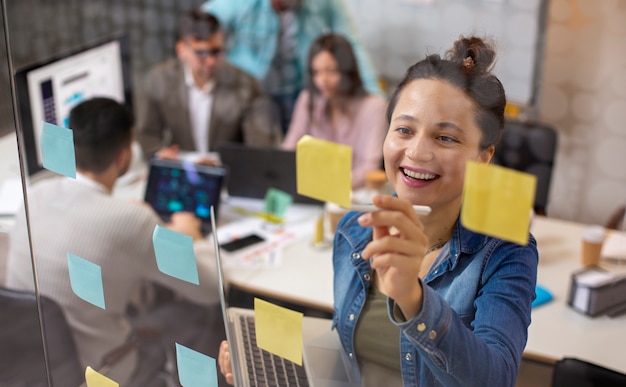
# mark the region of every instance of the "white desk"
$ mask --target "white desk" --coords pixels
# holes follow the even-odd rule
[[[551,303],[540,306],[533,310],[528,342],[525,351],[525,356],[546,360],[557,360],[566,356],[575,357],[626,373],[626,314],[616,318],[603,316],[592,318],[584,315],[567,306],[567,298],[570,286],[570,274],[575,271],[581,269],[580,258],[580,238],[584,225],[552,219],[537,217],[533,222],[531,229],[537,240],[540,256],[538,275],[538,284],[545,286],[553,293],[554,299]],[[626,265],[619,266],[602,262],[604,268],[618,272],[626,272]]]
[[[259,268],[226,268],[229,283],[242,290],[277,298],[289,302],[326,311],[332,312],[333,300],[331,247],[315,248],[312,243],[312,237],[314,229],[314,219],[322,213],[322,207],[313,205],[292,205],[286,216],[285,228],[299,228],[298,235],[280,250],[280,263],[277,267]],[[238,214],[237,208],[243,207],[253,212],[259,212],[262,208],[263,202],[259,200],[233,198],[225,200],[222,204],[218,229],[218,235],[222,241],[222,236],[230,232],[224,227],[234,227],[239,222],[246,222],[244,233],[251,228],[248,217]],[[222,252],[224,261],[228,259],[228,254]],[[260,219],[256,221],[259,226],[262,222]]]
[[[547,288],[555,295],[553,301],[533,309],[528,341],[524,356],[548,362],[552,362],[567,356],[583,359],[626,373],[626,316],[615,318],[602,317],[591,318],[575,311],[566,305],[571,272],[581,268],[580,261],[580,236],[584,225],[541,217],[533,219],[532,230],[538,242],[540,258],[537,283]],[[282,254],[282,266],[245,270],[232,270],[228,272],[230,283],[244,290],[297,304],[314,307],[332,312],[333,296],[331,249],[319,250],[312,248],[310,236],[301,238],[284,248]],[[620,268],[606,263],[605,268],[620,271]],[[626,264],[621,270],[626,271]]]

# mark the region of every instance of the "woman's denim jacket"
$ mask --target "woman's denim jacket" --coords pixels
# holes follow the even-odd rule
[[[423,300],[421,312],[408,321],[400,320],[393,300],[388,298],[388,315],[392,322],[400,328],[400,350],[402,377],[405,386],[493,386],[502,387],[515,385],[520,359],[527,340],[527,329],[530,323],[531,304],[534,299],[538,259],[535,239],[530,235],[528,246],[522,246],[470,231],[457,222],[451,240],[440,253],[423,281]],[[358,367],[354,347],[355,328],[371,284],[372,271],[367,260],[362,260],[360,254],[372,237],[371,228],[363,228],[357,224],[358,213],[351,212],[342,218],[335,236],[333,257],[334,275],[334,326],[337,330],[343,346],[354,367]]]

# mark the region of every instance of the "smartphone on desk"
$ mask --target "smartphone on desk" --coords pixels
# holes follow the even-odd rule
[[[256,234],[250,234],[240,238],[221,244],[220,248],[228,252],[233,252],[252,245],[258,243],[266,241],[264,238]]]

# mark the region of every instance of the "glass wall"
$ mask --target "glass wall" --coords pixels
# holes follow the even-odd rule
[[[37,115],[35,111],[23,112],[24,102],[14,104],[18,97],[12,83],[12,76],[21,72],[84,50],[116,37],[124,36],[124,54],[130,58],[128,73],[124,75],[130,90],[139,89],[144,74],[155,64],[173,56],[178,16],[181,12],[201,4],[201,0],[154,1],[150,0],[60,0],[56,1],[36,0],[2,1],[2,28],[0,36],[0,280],[0,386],[79,386],[84,380],[84,369],[78,359],[86,354],[79,354],[74,344],[76,336],[65,321],[73,312],[68,313],[42,295],[52,291],[50,279],[58,275],[37,260],[48,249],[34,236],[55,233],[54,225],[31,225],[30,233],[11,238],[11,253],[21,257],[19,263],[11,262],[11,270],[23,272],[8,285],[7,278],[10,233],[25,222],[27,210],[33,211],[37,204],[28,202],[34,185],[46,181],[50,174],[35,173],[28,163],[38,152],[35,139],[24,136],[23,117],[34,120],[46,114],[45,108]],[[55,76],[67,70],[70,65],[66,63],[59,68],[51,68],[51,74]],[[125,95],[129,105],[136,109],[135,94]],[[172,295],[157,293],[152,288],[149,296],[166,298]],[[94,306],[84,303],[76,307],[84,310]],[[112,326],[113,330],[124,331],[124,326]],[[80,95],[67,94],[67,98],[75,97],[79,99]],[[25,194],[27,207],[21,206]],[[128,196],[136,195],[136,191],[130,190]],[[43,88],[39,97],[46,98]],[[92,366],[101,371],[100,363]],[[139,291],[134,291],[138,298],[143,294]]]
[[[68,63],[34,74],[36,88],[28,89],[28,79],[16,77],[23,71],[74,55],[121,36],[124,58],[130,58],[128,73],[122,76],[132,93],[123,95],[136,112],[141,102],[136,91],[141,89],[143,76],[152,66],[174,55],[178,14],[201,4],[204,0],[2,0],[2,28],[0,44],[0,196],[0,285],[4,293],[0,297],[0,386],[19,385],[18,381],[29,386],[50,385],[65,386],[80,385],[85,369],[76,366],[79,356],[87,356],[76,352],[73,341],[77,334],[70,331],[65,323],[58,320],[61,311],[45,298],[34,296],[39,292],[44,295],[58,285],[54,279],[63,277],[51,266],[42,265],[37,259],[54,247],[55,223],[35,224],[19,238],[13,239],[9,250],[23,258],[13,268],[22,267],[23,273],[18,287],[25,293],[17,295],[5,289],[9,234],[27,223],[40,202],[30,201],[35,184],[44,183],[50,175],[35,173],[34,166],[41,154],[36,145],[41,141],[33,128],[46,116],[50,102],[46,80],[68,70]],[[420,46],[419,51],[440,51],[424,43],[438,28],[436,15],[441,15],[446,25],[454,25],[458,18],[466,22],[465,13],[470,9],[460,1],[442,2],[396,1],[386,2],[374,0],[361,1],[346,1],[372,53],[381,53],[373,61],[390,82],[396,82],[404,70],[416,56],[408,55],[404,45],[386,45],[385,40],[403,41],[397,37],[411,38],[410,47]],[[517,75],[516,63],[525,62],[525,86],[534,87],[536,70],[527,58],[541,58],[541,46],[537,37],[543,1],[538,0],[530,2],[516,1],[509,6],[520,8],[518,21],[523,31],[529,31],[531,41],[524,40],[507,63],[506,72]],[[508,2],[484,1],[477,12],[488,11],[489,21],[496,25],[490,30],[490,24],[478,32],[514,35],[497,16],[507,13]],[[173,296],[161,288],[133,289],[133,296],[164,299]],[[29,90],[29,101],[35,98],[41,106],[38,112],[30,102],[30,110],[23,110],[24,104],[15,102],[25,96],[16,94],[16,89]],[[92,305],[73,303],[71,313],[86,313]],[[116,192],[120,197],[138,197],[136,187]],[[112,321],[109,325],[114,332],[127,330],[124,321]],[[6,198],[24,200],[27,206],[20,211]],[[66,99],[68,105],[80,99],[80,94],[68,92]],[[71,212],[73,203],[44,203],[51,206],[66,206]],[[523,102],[534,97],[534,90],[525,90]],[[383,2],[388,20],[378,18]],[[472,25],[462,24],[468,31],[454,31],[454,35],[471,32]],[[414,16],[423,22],[421,26],[408,19],[406,15]],[[65,125],[66,110],[56,124]],[[407,28],[388,29],[383,23]],[[115,300],[107,300],[107,307],[115,307]],[[13,87],[12,79],[24,81]],[[475,15],[474,21],[479,24],[482,19]],[[531,19],[531,28],[523,23]],[[46,244],[36,236],[45,236]],[[446,42],[452,32],[446,31]],[[86,230],[75,229],[77,235]],[[402,24],[396,21],[402,15]],[[23,349],[25,342],[31,347]]]

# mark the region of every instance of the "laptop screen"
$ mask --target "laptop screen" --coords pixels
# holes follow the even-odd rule
[[[172,213],[181,211],[192,212],[201,220],[203,232],[208,232],[210,228],[210,220],[211,208],[213,208],[217,217],[222,189],[227,173],[226,168],[201,165],[189,162],[157,159],[152,159],[150,162],[148,179],[144,199],[157,213],[164,221],[168,221]]]
[[[275,148],[266,148],[254,147],[238,144],[228,143],[220,146],[218,150],[222,163],[229,168],[228,191],[229,195],[234,196],[256,198],[264,198],[269,188],[275,188],[291,194],[295,203],[320,205],[321,201],[297,193],[296,158],[295,151],[284,150]]]
[[[211,238],[213,242],[215,252],[216,266],[218,278],[218,283],[220,303],[223,317],[226,337],[228,342],[234,381],[234,386],[242,386],[244,379],[239,368],[237,366],[239,363],[239,358],[243,355],[239,353],[236,345],[230,345],[231,343],[235,343],[235,334],[234,329],[228,316],[228,304],[226,292],[226,282],[222,265],[220,247],[217,232],[211,232]],[[210,217],[210,225],[212,230],[217,230],[215,212]]]

